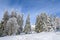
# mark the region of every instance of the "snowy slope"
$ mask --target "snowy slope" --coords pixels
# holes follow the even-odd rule
[[[57,33],[53,32],[44,32],[35,34],[30,34],[22,35],[12,36],[0,37],[0,40],[60,40],[60,32],[55,32]]]

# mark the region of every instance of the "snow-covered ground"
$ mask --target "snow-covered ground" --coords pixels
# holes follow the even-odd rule
[[[30,34],[22,35],[12,36],[0,37],[0,40],[60,40],[60,32],[44,32],[40,33]]]

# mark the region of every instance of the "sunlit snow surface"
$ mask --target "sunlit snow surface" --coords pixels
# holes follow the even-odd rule
[[[60,32],[44,32],[40,33],[30,34],[22,35],[12,36],[0,37],[0,40],[60,40]]]

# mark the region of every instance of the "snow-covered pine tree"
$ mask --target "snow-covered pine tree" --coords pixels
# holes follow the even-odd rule
[[[21,15],[22,14],[18,15],[17,20],[19,26],[20,26],[18,30],[18,34],[19,34],[23,32],[23,14]]]
[[[35,31],[38,33],[43,31],[43,22],[40,16],[41,15],[37,15],[36,20],[35,26],[36,24],[35,29]]]
[[[26,21],[25,27],[24,28],[24,32],[27,34],[31,33],[31,29],[30,20],[30,15],[28,14]]]
[[[8,19],[9,19],[8,11],[6,10],[4,13],[3,20],[4,22],[3,26],[4,24],[4,30],[6,25]]]
[[[11,16],[7,22],[6,26],[6,30],[5,30],[8,35],[16,35],[17,33],[17,29],[18,31],[19,26],[17,22],[17,16],[14,10],[13,12],[12,10],[11,15]]]
[[[56,26],[55,22],[56,16],[54,15],[50,15],[51,27],[52,31],[56,31]]]
[[[55,20],[56,31],[60,31],[60,18],[56,17]]]
[[[53,29],[51,25],[51,21],[52,22],[49,15],[48,17],[47,15],[47,24],[46,22],[47,26],[47,32],[51,32]]]
[[[35,28],[36,30],[34,31],[38,32],[47,31],[47,17],[46,13],[41,13],[41,14],[37,16],[36,21],[36,22],[35,26],[36,24]]]
[[[47,23],[46,25],[47,21],[47,14],[45,13],[41,13],[40,16],[43,23],[42,27],[43,25],[43,30],[46,31],[47,31]]]
[[[9,15],[7,10],[5,10],[3,17],[3,35],[6,35],[5,28],[6,30],[6,24],[9,18]]]

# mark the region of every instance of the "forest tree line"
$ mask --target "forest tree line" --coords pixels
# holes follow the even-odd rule
[[[26,22],[23,29],[24,19],[23,20],[24,15],[23,14],[19,14],[18,16],[18,13],[14,11],[11,12],[11,15],[8,14],[10,13],[6,10],[4,13],[3,17],[0,24],[0,36],[5,36],[10,35],[8,36],[13,35],[18,35],[22,33],[29,34],[33,33],[32,32],[30,20],[30,15],[28,13],[26,20]],[[44,31],[45,32],[54,32],[60,30],[60,19],[58,18],[54,15],[55,16],[51,15],[47,15],[46,13],[41,13],[37,15],[36,18],[35,27],[34,31],[37,33],[39,33]]]

